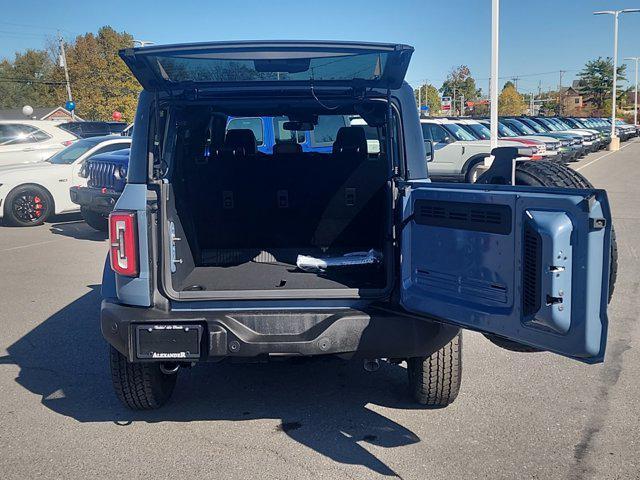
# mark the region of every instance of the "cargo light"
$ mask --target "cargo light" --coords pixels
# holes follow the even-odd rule
[[[135,212],[119,211],[113,211],[109,217],[109,235],[111,267],[118,274],[130,277],[137,277],[139,273],[138,264],[137,223],[137,217]]]

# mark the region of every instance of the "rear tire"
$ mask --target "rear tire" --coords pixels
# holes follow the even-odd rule
[[[459,392],[462,376],[462,332],[459,332],[450,342],[440,349],[427,357],[415,357],[407,359],[407,368],[410,390],[415,401],[422,405],[434,408],[443,408],[454,402]]]
[[[118,398],[129,408],[135,410],[149,410],[159,408],[169,400],[174,390],[177,377],[177,373],[171,374],[162,373],[159,363],[131,363],[119,352],[110,345],[110,364],[113,387]]]
[[[108,219],[99,213],[85,208],[81,206],[81,213],[82,217],[89,226],[96,230],[103,232],[108,232]]]

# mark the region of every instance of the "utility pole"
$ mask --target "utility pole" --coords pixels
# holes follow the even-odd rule
[[[61,65],[64,69],[68,101],[69,102],[73,102],[72,94],[70,84],[66,55],[64,45],[64,41],[61,35],[59,33],[60,57],[60,61]],[[75,122],[75,109],[72,109],[71,114],[72,114],[72,118]]]
[[[535,92],[531,92],[530,97],[530,115],[533,116],[535,115],[534,111],[535,105]]]
[[[563,113],[562,92],[562,84],[563,76],[566,71],[560,69],[559,73],[559,77],[558,98],[558,114],[562,115]]]
[[[520,78],[521,77],[512,77],[511,81],[512,80],[514,84],[515,90],[518,91],[518,82]]]
[[[635,79],[634,100],[634,126],[638,126],[638,68],[638,64],[640,57],[636,56],[637,57],[628,57],[624,60],[635,60]]]
[[[461,96],[460,105],[461,105],[460,110],[460,116],[464,116],[464,95],[462,92]]]
[[[450,111],[450,114],[453,114],[455,117],[456,101],[456,88],[454,85],[453,90],[452,109],[452,111]]]

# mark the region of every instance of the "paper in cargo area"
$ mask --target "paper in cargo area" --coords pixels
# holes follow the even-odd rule
[[[296,262],[297,267],[304,271],[318,273],[326,271],[328,269],[353,267],[373,265],[379,265],[382,260],[382,253],[372,249],[367,252],[354,252],[345,254],[341,256],[336,256],[319,258],[306,255],[298,255]]]

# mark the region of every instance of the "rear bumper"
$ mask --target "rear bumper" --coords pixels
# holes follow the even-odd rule
[[[157,358],[140,358],[137,334],[138,327],[150,327],[158,325],[196,325],[201,327],[200,352],[197,358],[189,358],[189,361],[216,361],[229,357],[303,356],[330,355],[364,358],[404,358],[428,355],[445,345],[457,334],[459,328],[373,308],[364,311],[349,309],[330,310],[236,311],[179,311],[165,312],[158,309],[123,306],[112,299],[104,299],[101,308],[101,330],[105,339],[132,362],[151,361],[167,361],[167,356],[160,352]]]
[[[111,213],[117,201],[121,194],[121,192],[106,190],[96,188],[75,186],[70,188],[70,195],[72,202],[77,204],[86,209],[105,214]]]

